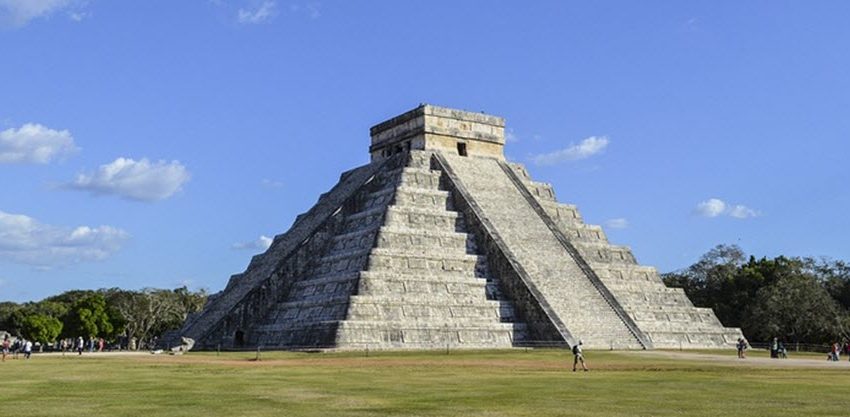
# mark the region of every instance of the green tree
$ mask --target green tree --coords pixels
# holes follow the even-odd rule
[[[842,331],[844,318],[837,304],[820,284],[815,277],[807,274],[788,274],[780,277],[776,282],[761,289],[758,293],[747,314],[745,332],[759,340],[768,340],[775,336],[792,342],[827,342],[834,341]]]
[[[19,304],[12,302],[0,302],[0,330],[8,331],[13,334],[19,334],[21,324],[16,321],[15,313],[22,308]]]
[[[147,288],[140,291],[116,291],[109,297],[111,302],[124,321],[124,331],[127,336],[136,338],[140,342],[146,342],[168,330],[181,326],[188,315],[201,309],[206,299],[206,293],[202,291],[198,292],[191,292],[185,287],[172,290],[168,290]]]
[[[96,293],[86,297],[78,299],[71,307],[63,320],[65,328],[64,334],[70,337],[82,336],[87,337],[94,337],[98,336],[109,337],[113,335],[114,327],[108,314],[106,301],[104,295],[100,293]]]
[[[27,339],[45,344],[53,343],[60,334],[62,330],[63,326],[62,322],[55,318],[48,315],[40,314],[33,314],[25,317],[23,321],[22,332],[23,337]]]
[[[738,291],[738,284],[735,279],[745,259],[745,253],[736,245],[718,245],[702,256],[698,262],[684,270],[666,274],[661,277],[667,286],[683,288],[688,296],[695,305],[712,308],[725,326],[740,326],[740,308],[734,297]]]

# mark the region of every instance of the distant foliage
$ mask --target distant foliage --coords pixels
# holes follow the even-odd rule
[[[65,325],[65,337],[74,337],[80,335],[87,338],[112,336],[114,328],[111,318],[107,311],[106,301],[103,294],[96,293],[76,301],[65,316],[63,321]]]
[[[695,306],[712,308],[725,326],[741,327],[745,335],[753,341],[767,341],[775,337],[791,342],[830,342],[847,338],[850,321],[850,269],[843,261],[817,260],[810,258],[791,258],[780,256],[772,259],[749,257],[736,245],[719,245],[703,255],[698,262],[684,270],[664,274],[663,279],[668,286],[683,288]]]
[[[9,302],[0,302],[0,329],[25,338],[45,344],[53,343],[59,337],[74,338],[78,337],[91,338],[102,337],[109,341],[136,339],[140,343],[148,342],[166,331],[180,327],[188,315],[201,310],[206,301],[207,295],[205,291],[190,292],[185,286],[172,290],[148,288],[138,291],[121,290],[116,288],[96,290],[72,290],[40,301],[20,304]]]
[[[63,324],[59,319],[43,314],[35,314],[24,317],[21,331],[24,338],[44,344],[53,343],[59,336],[63,328]]]

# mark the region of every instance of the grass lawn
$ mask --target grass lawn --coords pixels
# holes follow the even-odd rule
[[[675,357],[678,352],[586,352],[591,373],[570,372],[572,358],[568,351],[552,350],[472,352],[435,352],[341,353],[264,353],[259,362],[249,353],[191,353],[182,357],[139,355],[88,354],[81,357],[72,356],[34,355],[31,360],[8,360],[0,365],[0,405],[7,415],[34,416],[330,416],[410,415],[425,416],[683,416],[774,416],[850,415],[850,366],[826,366],[820,355],[811,355],[810,364],[779,363],[756,358],[766,356],[765,352],[751,352],[752,360],[738,361],[732,352],[690,352],[687,356]]]

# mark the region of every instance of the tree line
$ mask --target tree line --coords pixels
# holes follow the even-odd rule
[[[830,343],[850,338],[850,265],[843,261],[836,260],[779,256],[774,258],[747,256],[738,245],[718,245],[702,256],[699,261],[685,269],[661,275],[665,284],[672,287],[682,287],[695,306],[712,308],[725,327],[740,327],[749,341],[766,342],[776,337],[787,342],[812,343]]]
[[[87,339],[100,338],[113,342],[134,339],[141,345],[148,345],[151,340],[168,330],[179,328],[188,315],[201,310],[208,296],[204,290],[194,292],[182,287],[171,290],[148,288],[136,291],[115,288],[95,290],[73,290],[35,302],[20,303],[0,302],[0,330],[5,330],[13,335],[46,345],[52,344],[59,339],[83,337]]]

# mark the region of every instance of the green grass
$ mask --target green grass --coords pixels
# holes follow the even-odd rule
[[[30,361],[14,360],[0,364],[0,404],[9,415],[40,416],[162,416],[370,416],[374,415],[461,416],[716,416],[721,415],[774,416],[826,415],[843,416],[850,414],[850,368],[776,367],[732,361],[722,365],[698,358],[685,360],[622,352],[590,352],[586,354],[592,372],[570,372],[572,360],[569,352],[556,350],[515,351],[435,352],[348,353],[264,353],[258,363],[253,353],[192,353],[183,357],[157,356],[34,356]],[[757,350],[751,356],[767,356]]]

